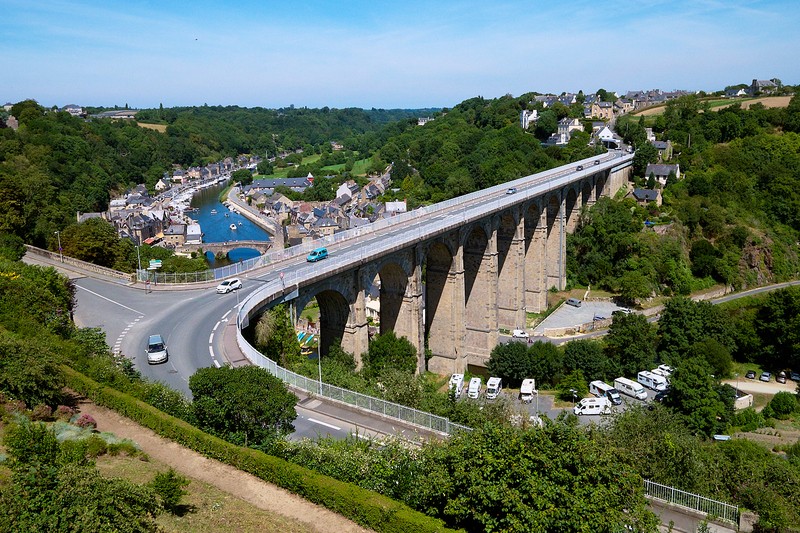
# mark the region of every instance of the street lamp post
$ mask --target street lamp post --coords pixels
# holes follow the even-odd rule
[[[319,378],[319,394],[322,395],[322,382],[321,359],[321,348],[318,336],[317,343],[318,368]]]
[[[57,231],[53,232],[57,235],[58,243],[58,247],[60,259],[60,262],[63,263],[63,252],[60,240],[60,231]]]

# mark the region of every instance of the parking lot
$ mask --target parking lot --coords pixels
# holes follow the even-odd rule
[[[606,320],[611,319],[614,311],[623,311],[626,309],[621,307],[610,301],[582,301],[580,307],[563,304],[534,328],[532,333],[536,336],[545,336],[545,330],[563,330],[573,328],[577,330],[580,326]]]

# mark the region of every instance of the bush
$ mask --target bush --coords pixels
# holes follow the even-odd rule
[[[75,409],[71,407],[63,405],[59,405],[56,410],[55,417],[59,420],[65,421],[69,421],[75,414]]]
[[[171,467],[168,471],[157,474],[153,480],[149,485],[159,496],[164,509],[173,514],[178,510],[180,499],[188,493],[184,488],[189,485],[189,479],[177,474]]]
[[[786,391],[781,391],[774,396],[763,410],[763,414],[765,417],[772,418],[785,419],[787,418],[798,409],[798,403],[795,395]]]
[[[734,413],[732,420],[732,425],[740,428],[741,431],[746,432],[750,432],[766,426],[766,421],[763,415],[751,407]]]
[[[91,415],[87,414],[81,414],[73,423],[77,426],[81,428],[87,428],[96,429],[97,425],[96,421],[94,419]]]
[[[588,387],[587,382],[581,370],[575,370],[560,381],[558,396],[562,401],[570,401],[579,400],[588,394]],[[573,389],[575,392],[573,397]]]
[[[44,421],[49,421],[52,417],[52,409],[50,406],[43,404],[38,405],[32,410],[31,417],[33,420]]]

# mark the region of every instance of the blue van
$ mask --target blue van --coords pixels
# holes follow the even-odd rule
[[[307,259],[308,262],[315,262],[324,259],[328,257],[328,252],[326,248],[322,247],[313,250],[308,254]]]

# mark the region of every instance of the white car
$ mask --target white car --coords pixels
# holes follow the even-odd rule
[[[512,333],[512,337],[515,338],[527,338],[530,336],[529,335],[525,330],[521,329],[514,329]]]
[[[229,292],[235,290],[242,288],[242,283],[240,279],[236,278],[232,278],[222,282],[217,286],[216,291],[219,294],[224,294]]]

